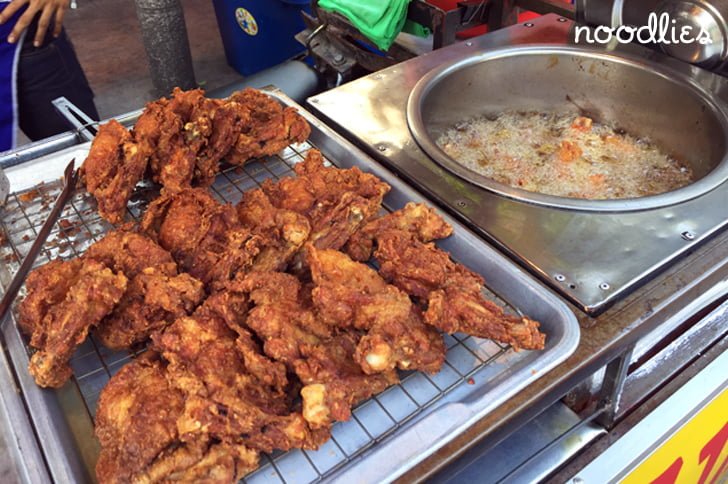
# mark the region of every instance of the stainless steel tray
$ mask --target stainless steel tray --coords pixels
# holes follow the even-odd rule
[[[421,461],[473,423],[569,356],[579,343],[579,328],[574,314],[555,295],[450,217],[444,216],[455,228],[453,236],[439,244],[461,262],[485,276],[492,297],[517,313],[521,311],[542,322],[548,338],[544,352],[518,352],[493,342],[463,335],[445,336],[449,352],[442,372],[432,377],[415,371],[402,375],[402,383],[357,406],[350,421],[334,425],[332,439],[316,452],[296,451],[263,456],[260,469],[244,478],[246,482],[308,482],[331,480],[366,482],[392,480]],[[27,372],[29,351],[15,324],[7,324],[3,333],[21,390],[53,478],[59,482],[76,482],[93,479],[93,469],[98,452],[92,421],[99,393],[111,376],[133,356],[127,352],[110,352],[90,337],[77,351],[71,362],[75,377],[59,391],[38,389]],[[341,167],[357,166],[386,180],[393,187],[384,204],[391,211],[411,201],[425,201],[423,197],[278,91],[271,91],[283,104],[296,106],[312,125],[312,135],[307,143],[291,146],[264,163],[254,162],[242,168],[229,167],[220,174],[211,189],[220,200],[236,203],[245,189],[253,188],[264,179],[292,175],[291,167],[315,145],[331,163]],[[88,143],[7,169],[13,190],[0,221],[5,240],[0,250],[0,277],[5,284],[14,273],[60,189],[58,177],[69,158],[84,159],[89,147]],[[86,192],[78,192],[66,208],[37,263],[42,264],[55,257],[73,258],[112,227],[98,217],[93,199]],[[156,194],[154,186],[140,188],[130,202],[130,214],[137,219],[145,206]]]

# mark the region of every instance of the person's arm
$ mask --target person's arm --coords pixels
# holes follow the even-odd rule
[[[53,37],[59,36],[61,32],[63,19],[66,11],[69,8],[70,0],[12,0],[0,13],[0,24],[4,23],[23,6],[28,5],[27,10],[21,15],[7,39],[8,43],[15,43],[19,39],[22,32],[29,26],[33,19],[39,12],[41,13],[33,45],[38,48],[42,43],[49,26],[52,20],[54,23]]]

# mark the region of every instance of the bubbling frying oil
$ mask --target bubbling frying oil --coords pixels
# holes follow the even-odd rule
[[[664,153],[652,144],[585,117],[568,114],[529,112],[504,112],[495,118],[479,117],[457,125],[440,136],[436,142],[450,157],[474,171],[501,183],[534,192],[564,197],[597,200],[635,198],[671,191],[691,183],[693,176],[691,169]]]

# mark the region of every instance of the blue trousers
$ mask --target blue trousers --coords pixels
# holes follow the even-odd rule
[[[30,28],[21,51],[18,68],[17,85],[20,128],[27,137],[35,141],[69,130],[69,126],[55,110],[51,101],[60,96],[64,96],[95,120],[100,119],[93,100],[94,96],[71,43],[64,30],[58,38],[54,39],[48,34],[45,41],[41,47],[35,48],[32,44],[35,28]]]

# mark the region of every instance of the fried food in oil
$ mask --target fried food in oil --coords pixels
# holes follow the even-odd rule
[[[154,353],[146,353],[141,357],[123,367],[110,381],[100,395],[96,417],[95,433],[101,445],[101,451],[96,467],[97,479],[102,483],[184,481],[234,482],[258,466],[258,453],[240,444],[236,445],[225,444],[208,438],[190,442],[181,442],[176,423],[185,407],[184,393],[169,383],[165,364]]]
[[[425,324],[419,310],[405,293],[386,283],[376,271],[364,264],[353,261],[345,254],[332,250],[319,250],[309,247],[308,262],[315,287],[312,292],[313,303],[323,321],[333,326],[347,328],[352,327],[366,332],[357,345],[355,358],[367,375],[396,368],[407,370],[421,370],[433,373],[439,371],[445,359],[445,349],[442,337],[434,328]]]
[[[218,290],[239,271],[249,270],[260,250],[262,240],[241,223],[234,206],[217,202],[205,189],[186,189],[176,194],[164,195],[153,202],[149,207],[142,221],[142,228],[156,239],[163,248],[169,250],[181,269],[204,283],[209,290]]]
[[[182,441],[195,441],[201,436],[210,436],[225,443],[236,444],[242,443],[248,447],[269,452],[275,449],[287,450],[291,448],[316,448],[328,438],[328,429],[312,430],[299,411],[292,410],[292,400],[287,393],[288,383],[284,364],[264,358],[244,324],[248,296],[235,290],[223,290],[211,296],[191,317],[181,318],[161,333],[153,337],[154,345],[169,363],[168,372],[172,384],[185,394],[185,408],[177,423]]]
[[[92,260],[55,263],[44,270],[34,271],[28,278],[28,296],[21,306],[20,313],[23,328],[32,329],[30,345],[38,350],[30,358],[29,371],[39,386],[57,388],[63,385],[70,377],[73,372],[67,362],[75,350],[85,339],[90,329],[95,326],[110,313],[126,291],[127,279],[123,274],[114,272],[98,262]],[[67,278],[62,285],[64,294],[53,286],[60,277]],[[48,301],[58,301],[50,306]]]
[[[250,294],[251,301],[254,306],[248,313],[246,324],[264,342],[263,351],[274,360],[283,362],[289,371],[296,374],[304,386],[300,391],[303,401],[302,415],[312,428],[326,428],[335,421],[349,420],[352,408],[357,403],[399,382],[396,372],[392,369],[371,375],[365,374],[353,357],[361,335],[358,331],[341,331],[334,335],[333,328],[319,320],[311,307],[310,296],[295,277],[290,274],[254,272],[245,277],[238,287]]]
[[[311,230],[309,222],[305,216],[290,210],[280,209],[274,207],[264,192],[260,189],[246,191],[237,207],[238,214],[242,223],[261,239],[261,251],[255,258],[251,270],[264,272],[285,270],[288,264],[295,254],[299,251],[310,235]]]
[[[116,120],[112,120],[100,126],[97,134],[91,146],[89,154],[82,167],[83,178],[89,192],[96,198],[100,215],[113,224],[121,223],[124,218],[128,201],[136,185],[142,178],[147,167],[147,156],[133,140],[131,134],[120,124]]]
[[[380,265],[380,272],[388,281],[409,294],[427,303],[427,310],[424,316],[427,323],[448,333],[461,332],[509,344],[518,349],[544,349],[545,335],[539,331],[539,323],[526,317],[518,317],[505,314],[503,309],[482,295],[484,282],[482,278],[462,265],[454,262],[448,254],[431,243],[424,243],[406,232],[393,230],[377,235],[378,246],[375,256]]]
[[[423,242],[428,242],[449,237],[452,233],[452,227],[448,224],[436,213],[434,209],[423,204],[410,202],[403,208],[373,220],[368,223],[358,231],[352,235],[347,244],[345,252],[354,260],[362,262],[367,261],[371,258],[375,240],[378,234],[391,230],[398,230],[410,233],[419,240]]]

